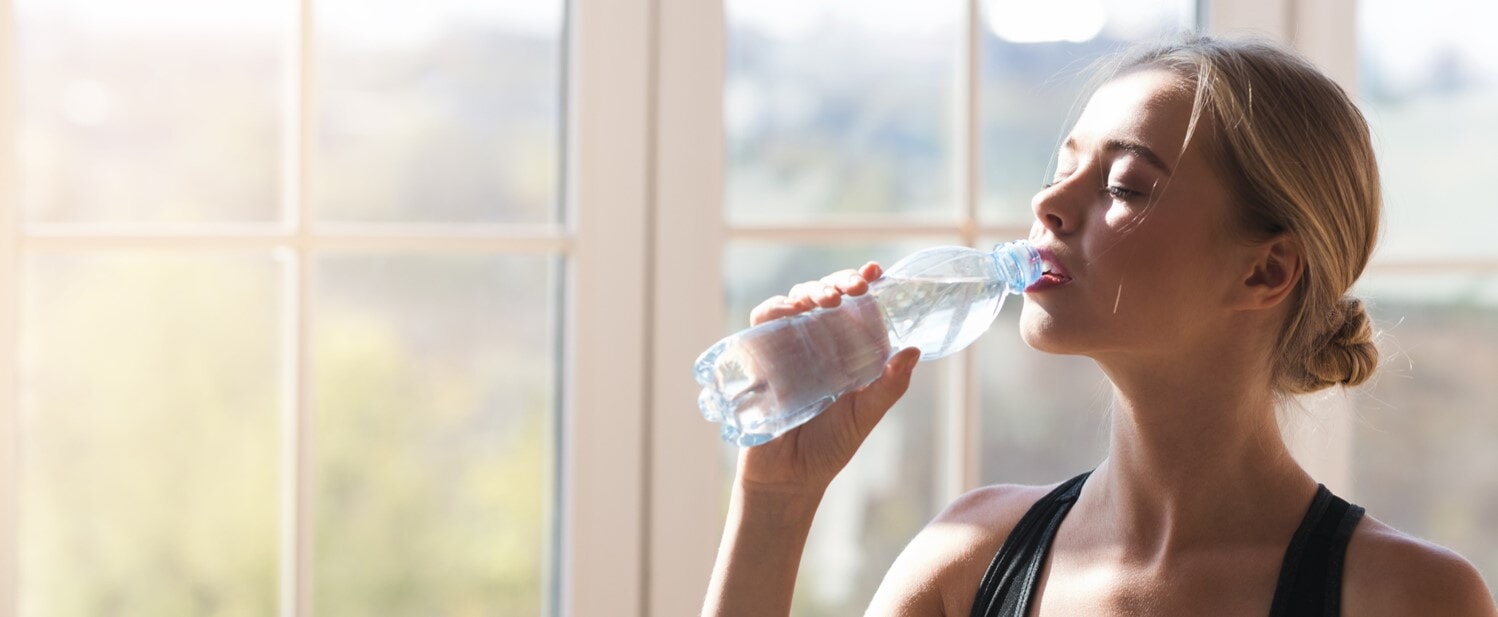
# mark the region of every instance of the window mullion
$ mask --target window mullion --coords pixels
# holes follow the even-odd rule
[[[0,348],[4,348],[0,355],[0,614],[19,613],[18,581],[19,551],[19,448],[20,400],[18,392],[19,359],[21,352],[19,321],[21,252],[19,240],[20,198],[17,183],[19,178],[17,150],[18,94],[16,6],[11,0],[0,0]]]
[[[309,178],[312,157],[314,105],[315,11],[314,0],[301,0],[294,5],[294,31],[288,38],[288,70],[285,85],[285,112],[282,220],[291,223],[293,232],[289,255],[288,281],[283,288],[283,352],[287,362],[283,369],[286,383],[283,402],[280,605],[281,617],[306,617],[313,614],[313,502],[311,468],[313,447],[310,348],[311,324],[311,292],[314,288]]]
[[[646,615],[686,615],[699,613],[722,529],[721,440],[694,410],[698,389],[689,369],[698,354],[721,336],[724,307],[722,257],[728,236],[724,223],[725,130],[723,116],[727,29],[724,3],[693,0],[658,0],[654,128],[654,242],[651,312],[650,434],[648,440],[648,570]]]
[[[648,432],[647,304],[650,143],[650,98],[653,0],[572,0],[568,7],[565,200],[574,240],[565,282],[564,363],[561,434],[560,615],[643,616],[645,580],[646,436]]]
[[[954,177],[953,193],[961,210],[959,230],[962,244],[973,247],[978,242],[982,168],[982,120],[981,116],[982,58],[982,10],[979,0],[962,0],[960,31],[955,68]],[[943,459],[936,465],[940,489],[935,494],[937,510],[978,484],[979,439],[981,435],[980,398],[977,376],[977,350],[971,346],[952,359],[944,378],[946,385],[939,442],[932,445]]]
[[[1211,35],[1251,34],[1283,41],[1289,40],[1292,34],[1291,13],[1295,0],[1199,0],[1199,11],[1204,15],[1199,15],[1198,21]]]

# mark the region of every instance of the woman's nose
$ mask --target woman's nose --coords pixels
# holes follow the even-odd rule
[[[1038,223],[1055,235],[1065,235],[1074,233],[1079,229],[1081,222],[1080,209],[1072,203],[1077,196],[1069,194],[1075,191],[1075,187],[1069,187],[1070,181],[1066,180],[1048,186],[1036,194],[1032,199],[1032,208]]]

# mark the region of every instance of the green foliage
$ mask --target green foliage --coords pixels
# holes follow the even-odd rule
[[[274,614],[278,541],[279,415],[274,265],[269,259],[126,257],[107,258],[39,257],[30,262],[25,351],[29,388],[23,415],[21,614],[51,617],[133,615],[248,616]]]
[[[23,416],[22,611],[25,616],[263,616],[277,611],[283,477],[283,322],[279,320],[280,268],[271,257],[192,256],[36,257],[28,269],[26,361],[30,396]],[[314,595],[318,615],[539,615],[550,522],[553,358],[544,328],[534,327],[545,306],[496,307],[502,280],[541,298],[549,276],[535,260],[482,260],[362,260],[360,267],[399,265],[396,278],[376,276],[362,284],[376,296],[326,289],[315,325],[311,480],[314,517]],[[359,288],[358,268],[330,272]],[[507,324],[475,335],[480,318]]]

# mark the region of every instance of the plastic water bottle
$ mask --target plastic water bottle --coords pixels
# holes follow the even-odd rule
[[[997,245],[992,252],[961,246],[934,247],[909,255],[892,266],[861,296],[844,296],[840,306],[772,320],[724,338],[705,351],[694,364],[695,379],[703,386],[698,403],[704,418],[721,423],[723,440],[743,446],[760,445],[815,417],[841,395],[867,385],[881,375],[885,363],[899,348],[918,347],[923,361],[938,359],[964,349],[990,327],[1008,293],[1020,293],[1043,273],[1042,257],[1024,240]]]

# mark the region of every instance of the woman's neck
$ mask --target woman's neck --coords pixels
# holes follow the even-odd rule
[[[1316,486],[1290,455],[1275,421],[1275,397],[1262,380],[1251,379],[1255,368],[1243,362],[1246,354],[1206,354],[1192,363],[1124,369],[1104,365],[1115,385],[1109,456],[1090,478],[1076,507],[1104,525],[1093,528],[1101,541],[1114,545],[1129,557],[1155,562],[1203,545],[1221,546],[1225,542],[1281,542],[1286,529],[1293,531]]]

